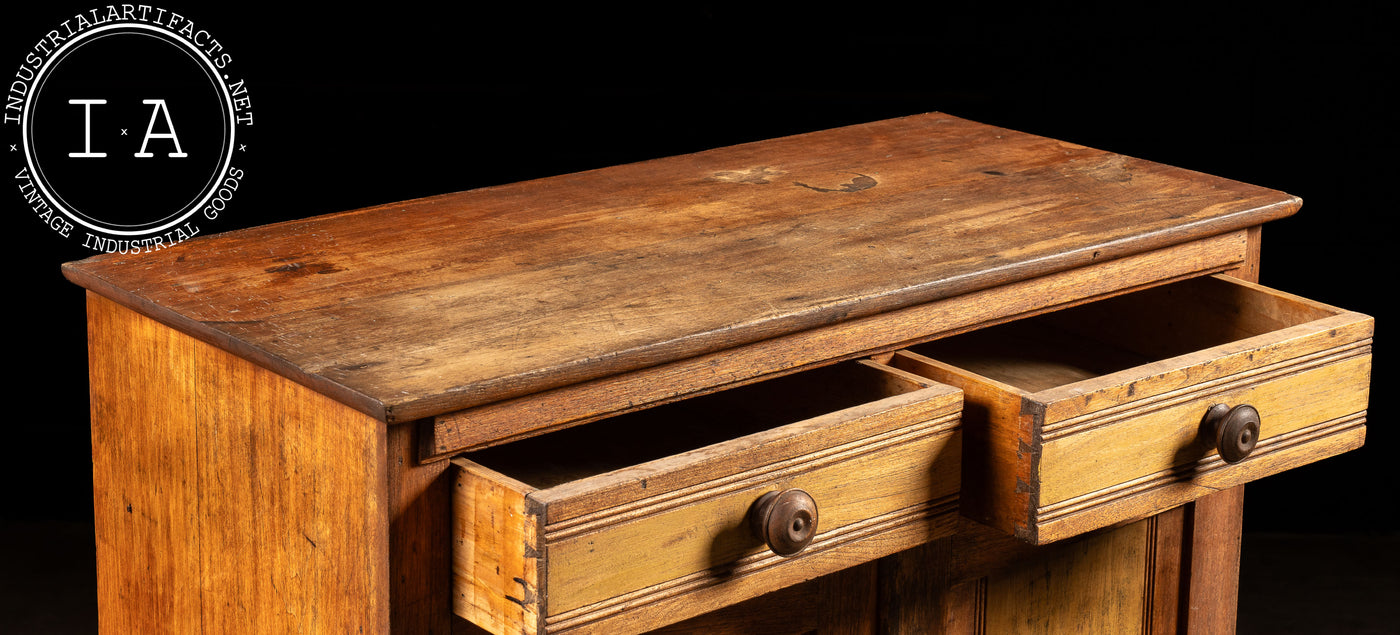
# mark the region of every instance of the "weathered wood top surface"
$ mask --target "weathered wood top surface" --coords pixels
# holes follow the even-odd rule
[[[65,276],[84,287],[296,379],[388,422],[410,420],[640,368],[1259,224],[1296,212],[1301,200],[1280,192],[1067,143],[932,113],[328,215],[197,238],[168,249],[137,255],[108,254],[64,265]]]

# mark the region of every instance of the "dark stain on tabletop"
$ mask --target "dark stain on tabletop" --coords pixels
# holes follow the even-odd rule
[[[275,273],[290,274],[297,276],[315,274],[327,274],[345,271],[345,269],[330,263],[318,262],[305,263],[297,262],[265,268],[265,273]]]
[[[818,187],[799,182],[794,182],[795,185],[820,192],[843,192],[848,193],[861,191],[873,188],[878,185],[878,181],[870,176],[858,174],[850,182],[843,184],[836,188],[826,188]]]

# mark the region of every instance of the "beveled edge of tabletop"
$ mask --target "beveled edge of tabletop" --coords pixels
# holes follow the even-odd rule
[[[403,398],[360,390],[320,373],[307,371],[301,365],[207,321],[195,319],[127,288],[116,276],[105,275],[102,266],[118,254],[103,254],[63,265],[63,275],[76,284],[203,341],[264,366],[383,421],[392,423],[419,419],[593,379],[610,376],[804,330],[1001,285],[1233,231],[1291,215],[1301,207],[1301,198],[1257,187],[1268,194],[1259,203],[1237,211],[1108,242],[1088,243],[1044,257],[1014,262],[948,278],[938,278],[891,293],[862,297],[848,305],[828,304],[749,324],[693,333],[635,351],[619,350],[600,356],[578,372],[552,373],[550,378],[514,377],[482,390],[482,384]],[[236,239],[241,235],[320,220],[331,220],[387,207],[456,196],[445,195],[254,227],[197,238],[189,242]],[[630,164],[640,165],[727,150],[723,148]],[[536,183],[624,167],[615,166],[571,175],[563,175],[524,182]],[[818,131],[781,139],[792,139],[831,131]],[[757,141],[728,148],[748,147],[767,142]]]

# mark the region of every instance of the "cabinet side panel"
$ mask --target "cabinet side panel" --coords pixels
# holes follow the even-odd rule
[[[388,582],[385,425],[267,370],[202,343],[196,343],[199,455],[200,459],[202,584],[206,632],[335,633],[382,632],[388,628]]]
[[[385,437],[383,424],[269,371],[172,330],[102,298],[88,296],[93,384],[94,469],[99,545],[108,544],[99,564],[101,618],[105,632],[381,633],[388,630],[388,584]],[[142,591],[152,578],[180,584],[176,601]],[[127,511],[112,494],[159,504],[148,518]],[[135,596],[108,583],[135,585]]]
[[[88,297],[88,341],[91,402],[93,481],[100,632],[111,634],[142,633],[200,633],[200,587],[198,461],[195,443],[196,411],[193,395],[193,343],[170,330],[90,293]]]

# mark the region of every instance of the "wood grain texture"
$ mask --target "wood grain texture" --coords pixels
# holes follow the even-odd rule
[[[1082,507],[1056,510],[1037,519],[1041,540],[1048,541],[1074,535],[1102,526],[1114,519],[1137,518],[1261,478],[1359,448],[1365,441],[1364,413],[1307,427],[1295,433],[1272,438],[1268,443],[1256,448],[1256,454],[1234,465],[1227,465],[1218,459],[1202,464],[1184,466],[1127,483],[1118,491],[1108,492]]]
[[[1143,625],[1144,606],[1148,599],[1147,574],[1149,570],[1149,520],[1081,540],[1052,557],[990,577],[986,597],[986,633],[1056,634],[1061,633],[1141,633]]]
[[[1180,632],[1196,635],[1234,632],[1237,620],[1239,567],[1242,532],[1242,514],[1244,486],[1239,486],[1198,500],[1186,509],[1187,552],[1184,556],[1186,593],[1179,619]]]
[[[390,604],[391,634],[452,634],[454,584],[452,571],[453,535],[451,506],[454,475],[446,462],[419,464],[417,460],[416,426],[403,425],[387,427],[388,483],[390,518]]]
[[[1031,546],[1000,531],[964,518],[953,536],[881,559],[880,633],[981,635],[988,633],[1059,633],[1064,632],[1175,633],[1180,587],[1184,513],[1180,508],[1145,520],[1093,532],[1045,546]]]
[[[859,626],[849,631],[850,615],[862,616],[864,627],[883,633],[941,633],[979,635],[992,632],[1043,633],[1074,632],[1177,633],[1177,619],[1183,570],[1184,525],[1187,507],[1177,508],[1141,522],[1035,548],[995,530],[963,519],[956,534],[879,560],[878,620],[848,606],[863,603],[860,580],[850,578],[849,572],[818,579],[852,596],[837,614],[847,616],[845,622],[831,618],[832,607],[821,600],[816,581],[794,586],[660,629],[657,633],[794,633],[863,632]],[[988,605],[988,587],[1005,587],[1045,575],[1047,571],[1071,572],[1048,584],[1025,586],[1016,601],[1038,606],[1067,602],[1092,606],[1081,616],[1072,616],[1063,608],[1050,609],[1046,620],[1028,619],[1024,610],[1004,603]],[[1119,631],[1060,629],[1078,619],[1097,625],[1111,619]],[[988,630],[989,620],[1001,626],[1020,618],[1023,626],[1007,631]],[[1123,558],[1124,551],[1142,558]]]
[[[1030,541],[1034,534],[1034,510],[1039,507],[1039,458],[1041,445],[1031,417],[1022,417],[1024,393],[1018,389],[909,351],[897,351],[891,360],[891,365],[963,390],[964,395],[963,428],[964,439],[962,512],[969,517]]]
[[[878,583],[878,569],[875,561],[858,566],[851,567],[817,579],[821,602],[819,612],[821,627],[818,634],[827,633],[831,635],[875,635],[877,627],[876,613],[880,599]]]
[[[918,348],[938,361],[910,351],[896,352],[890,363],[965,390],[968,420],[987,424],[970,428],[968,468],[966,504],[971,514],[1040,544],[1164,510],[1203,495],[1294,466],[1306,456],[1316,460],[1360,445],[1369,393],[1373,319],[1223,276],[1182,282]],[[1249,404],[1266,413],[1259,446],[1245,465],[1224,465],[1201,430],[1202,414],[1214,403]],[[1175,356],[1151,362],[1156,354]]]
[[[913,522],[883,527],[839,545],[818,545],[813,553],[800,555],[788,562],[780,563],[759,573],[737,576],[721,584],[710,584],[688,589],[682,594],[647,598],[644,603],[633,604],[625,602],[608,607],[608,612],[595,615],[583,613],[566,614],[549,624],[549,632],[622,634],[642,632],[674,620],[710,611],[818,576],[851,568],[916,545],[950,535],[956,523],[956,501],[950,504],[919,511],[920,516]]]
[[[542,632],[543,606],[539,556],[543,548],[539,536],[540,514],[527,504],[526,497],[534,488],[467,461],[458,464],[453,513],[453,532],[454,612],[496,635],[531,635]]]
[[[177,332],[100,297],[89,294],[89,342],[92,395],[94,494],[99,576],[99,610],[102,631],[110,633],[322,633],[388,631],[388,550],[384,426],[375,420],[261,368]]]
[[[198,436],[198,407],[191,384],[197,342],[91,294],[88,298],[88,343],[91,404],[94,504],[100,632],[110,634],[145,632],[198,633],[202,631],[200,504],[200,461],[195,440]],[[140,354],[126,348],[127,342],[142,344]],[[172,394],[186,398],[170,400]]]
[[[1045,596],[1081,585],[1087,588],[1102,587],[1093,572],[1079,565],[1099,557],[1091,553],[1079,559],[1072,554],[1083,542],[1120,529],[1100,530],[1045,546],[1031,546],[995,529],[966,519],[953,537],[881,560],[882,569],[890,565],[917,578],[910,593],[894,593],[895,603],[884,603],[885,612],[896,606],[915,619],[883,621],[890,633],[938,633],[987,634],[987,591],[990,580],[1020,579],[1049,559],[1068,560],[1077,573],[1053,590],[1046,585],[1031,590],[1030,603],[1045,603]],[[1238,563],[1241,487],[1160,513],[1147,521],[1146,557],[1141,570],[1144,575],[1144,601],[1141,630],[1126,628],[1120,632],[1168,633],[1188,632],[1188,617],[1196,620],[1192,632],[1223,633],[1233,632]],[[977,408],[965,410],[965,434],[972,435],[979,424]],[[1256,259],[1258,231],[1251,231],[1252,253]],[[1088,594],[1099,602],[1114,601],[1105,594]],[[1029,625],[1011,632],[1034,632]],[[975,453],[965,453],[965,461],[976,460]],[[939,587],[935,580],[943,580],[947,586]],[[897,356],[888,362],[901,363]],[[969,403],[980,401],[970,396]]]
[[[960,591],[962,596],[960,600],[967,603],[960,610],[951,612],[950,632],[964,632],[979,635],[985,635],[987,631],[987,618],[986,611],[988,587],[987,577],[965,582],[954,588],[955,593]],[[951,627],[963,627],[965,631],[951,631]]]
[[[1140,477],[1190,463],[1204,465],[1215,453],[1212,440],[1201,433],[1201,418],[1212,403],[1251,404],[1267,417],[1260,431],[1260,441],[1290,433],[1314,424],[1364,412],[1368,403],[1370,356],[1368,346],[1363,345],[1320,357],[1251,373],[1220,385],[1195,386],[1169,400],[1149,400],[1111,414],[1113,419],[1054,436],[1043,433],[1041,505],[1047,507]],[[1118,459],[1112,462],[1084,460],[1109,449]]]
[[[933,625],[945,624],[951,627],[954,616],[948,614],[948,603],[941,596],[948,585],[950,550],[956,539],[949,537],[912,548],[883,558],[878,563],[879,603],[879,632],[884,633],[913,633],[928,632]],[[947,632],[961,632],[956,628],[949,628]]]
[[[877,622],[873,616],[878,597],[874,585],[875,563],[852,567],[652,631],[655,635],[873,635]]]
[[[1147,578],[1142,632],[1146,635],[1172,635],[1178,633],[1178,617],[1181,600],[1182,562],[1185,512],[1184,507],[1177,507],[1148,518],[1148,554],[1145,573]]]
[[[956,501],[958,464],[951,456],[961,448],[952,434],[900,439],[898,444],[822,467],[779,477],[769,486],[720,494],[698,494],[692,502],[624,522],[600,520],[597,530],[554,540],[546,526],[550,565],[550,609],[565,611],[630,591],[720,567],[723,571],[696,581],[697,585],[725,581],[789,561],[775,556],[748,532],[748,510],[763,493],[793,487],[806,491],[817,500],[820,512],[817,536],[805,552],[815,552],[840,545],[873,533],[890,531],[923,518],[922,504]]]
[[[1161,283],[1238,266],[1246,254],[1246,232],[1240,231],[1109,261],[1095,262],[1080,268],[864,318],[837,323],[744,346],[438,416],[424,436],[423,460],[443,459],[455,453],[516,440],[626,412],[797,371],[833,361],[887,351],[955,333],[1099,299]]]
[[[1239,568],[1243,517],[1244,486],[1240,485],[1228,490],[1201,498],[1184,507],[1184,526],[1181,597],[1178,616],[1179,632],[1197,634],[1234,632],[1237,614]],[[1262,228],[1254,228],[1249,231],[1249,257],[1244,266],[1223,274],[1251,283],[1258,283],[1260,264]]]
[[[592,477],[562,484],[536,494],[536,498],[549,506],[547,521],[554,527],[575,526],[591,521],[597,513],[617,514],[622,506],[652,505],[693,494],[694,487],[720,479],[727,490],[746,479],[783,478],[801,466],[809,470],[888,446],[958,430],[961,392],[946,386],[935,385],[776,428]]]
[[[945,591],[942,597],[945,608],[944,631],[948,635],[987,635],[987,596],[988,578],[982,577],[959,582]],[[911,634],[929,632],[929,626],[916,624],[911,627],[888,631],[892,633],[906,633]]]
[[[822,627],[823,609],[820,589],[821,581],[828,577],[845,577],[842,571],[829,576],[788,587],[650,631],[650,635],[755,635],[760,633],[778,635],[804,635],[816,632]]]
[[[603,377],[1238,230],[1294,213],[1301,201],[1282,193],[1102,151],[932,113],[197,238],[155,253],[101,256],[64,266],[68,279],[186,332],[268,367],[386,421],[406,421]]]

